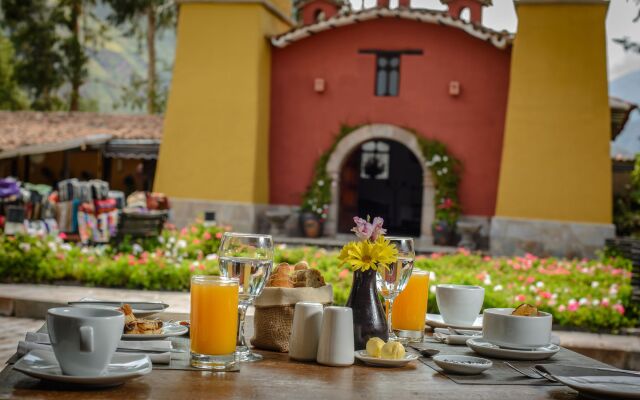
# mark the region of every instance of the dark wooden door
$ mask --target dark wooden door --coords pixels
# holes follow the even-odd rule
[[[365,143],[353,152],[346,161],[341,172],[339,226],[339,232],[349,232],[353,225],[353,216],[357,215],[364,218],[368,215],[372,217],[379,216],[383,217],[389,235],[403,235],[420,236],[423,183],[422,168],[417,159],[409,149],[397,142],[386,140],[376,140]]]

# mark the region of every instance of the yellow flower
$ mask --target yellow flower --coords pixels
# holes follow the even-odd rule
[[[357,270],[366,271],[370,269],[376,271],[380,268],[387,268],[387,265],[397,260],[397,249],[387,240],[382,236],[379,236],[375,242],[367,240],[356,242],[350,242],[343,247],[338,258],[344,263],[350,264],[353,271]]]

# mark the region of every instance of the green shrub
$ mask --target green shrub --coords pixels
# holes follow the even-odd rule
[[[631,301],[631,262],[618,257],[603,256],[598,260],[571,260],[535,257],[530,255],[524,257],[496,258],[472,254],[463,250],[451,255],[435,254],[417,257],[414,267],[432,272],[431,287],[428,306],[429,312],[438,312],[435,297],[435,285],[439,283],[454,283],[480,285],[486,288],[484,307],[511,307],[527,302],[553,314],[555,323],[563,326],[597,330],[616,330],[637,325],[640,311]],[[85,247],[64,243],[59,238],[22,236],[14,237],[0,236],[0,282],[53,283],[64,281],[78,282],[89,286],[118,287],[136,289],[188,291],[191,274],[219,274],[216,252],[225,229],[196,224],[180,231],[167,229],[157,240],[138,242],[126,241],[117,246]],[[327,282],[333,285],[335,303],[341,305],[347,301],[353,275],[348,268],[339,265],[337,253],[310,247],[288,247],[281,245],[276,248],[275,262],[295,263],[304,260],[322,272]]]

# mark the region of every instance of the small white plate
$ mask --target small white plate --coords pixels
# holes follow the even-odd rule
[[[439,314],[430,314],[430,313],[426,315],[426,324],[434,328],[444,328],[451,327],[455,329],[459,329],[478,330],[482,330],[483,317],[480,313],[472,325],[454,325],[445,323],[441,315]]]
[[[359,350],[354,353],[355,358],[369,365],[381,367],[401,367],[407,365],[408,363],[418,359],[417,355],[406,353],[403,359],[386,359],[368,356],[366,350]]]
[[[129,304],[132,308],[133,314],[137,317],[147,317],[164,311],[170,305],[159,302],[125,302],[90,300],[82,300],[78,301],[67,302],[70,305],[76,307],[102,308],[111,309],[118,309],[124,304]]]
[[[487,357],[514,360],[543,360],[551,357],[557,353],[561,348],[553,343],[546,346],[528,350],[519,350],[502,348],[486,341],[482,338],[472,338],[466,341],[467,346],[479,354]]]
[[[162,329],[162,333],[158,334],[123,334],[122,337],[123,340],[153,340],[164,339],[168,337],[180,336],[185,334],[189,331],[189,327],[173,322],[164,322]]]
[[[465,375],[474,375],[479,374],[493,366],[492,361],[483,358],[460,355],[438,355],[433,357],[433,361],[443,370],[449,373]]]
[[[628,376],[586,376],[582,377],[578,376],[574,377],[561,376],[551,375],[560,382],[579,392],[583,397],[601,399],[640,399],[640,377]]]
[[[53,352],[45,350],[32,350],[14,364],[13,368],[30,376],[44,380],[75,384],[94,386],[109,386],[121,384],[127,380],[148,374],[152,371],[152,363],[147,355],[139,354],[129,354],[115,353],[107,369],[103,375],[97,376],[77,376],[63,375]]]

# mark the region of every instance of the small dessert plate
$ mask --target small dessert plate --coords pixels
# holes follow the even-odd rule
[[[430,313],[426,315],[426,324],[433,328],[446,328],[450,327],[456,329],[462,329],[478,331],[478,330],[482,330],[483,322],[483,318],[482,314],[478,315],[478,316],[472,325],[468,325],[464,326],[460,325],[454,325],[445,323],[441,315],[439,314],[430,314]]]
[[[542,360],[550,358],[560,350],[560,347],[554,344],[549,344],[545,346],[529,350],[520,350],[503,348],[488,342],[482,338],[472,338],[466,341],[467,346],[479,354],[487,357],[514,360]]]
[[[354,357],[366,364],[374,366],[383,367],[402,367],[413,361],[417,360],[419,357],[418,355],[405,353],[404,359],[386,359],[375,357],[368,356],[366,350],[359,350],[354,353]]]
[[[180,336],[185,334],[189,331],[189,327],[173,322],[164,322],[162,329],[162,333],[158,334],[123,334],[122,337],[123,340],[153,340],[164,339],[168,337]]]
[[[164,311],[170,305],[159,302],[124,302],[110,301],[88,300],[82,300],[78,301],[72,301],[67,303],[70,305],[76,307],[104,308],[111,309],[115,309],[119,308],[124,304],[128,304],[132,307],[132,311],[135,316],[141,318],[156,314]]]
[[[128,380],[148,374],[152,371],[152,363],[147,355],[137,354],[127,354],[115,353],[109,365],[103,375],[95,376],[72,376],[63,374],[53,352],[45,350],[32,350],[14,364],[13,368],[27,375],[44,380],[73,384],[92,386],[112,386],[121,384]]]
[[[483,358],[460,355],[438,355],[433,358],[434,362],[443,370],[448,373],[466,375],[474,375],[479,374],[493,366],[492,361]]]

